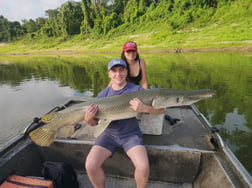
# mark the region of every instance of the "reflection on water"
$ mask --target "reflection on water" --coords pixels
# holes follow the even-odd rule
[[[207,88],[216,90],[217,92],[213,98],[197,103],[197,107],[209,120],[212,124],[220,129],[220,133],[224,140],[252,175],[252,107],[252,81],[251,77],[252,67],[252,56],[247,54],[217,53],[206,54],[208,53],[192,54],[142,54],[147,64],[147,71],[150,87],[171,88],[185,90],[190,90]],[[48,56],[44,57],[36,56],[24,56],[0,57],[0,130],[0,146],[6,141],[23,131],[26,125],[36,116],[40,116],[54,107],[63,103],[71,96],[95,96],[102,88],[106,87],[108,83],[107,70],[107,63],[113,58],[118,56],[113,54],[105,55],[100,54],[98,55],[62,56]]]
[[[229,133],[231,133],[237,130],[245,131],[246,132],[250,132],[250,130],[246,125],[246,120],[244,115],[242,114],[243,115],[238,114],[238,113],[237,109],[234,109],[234,111],[226,114],[225,120],[224,124],[220,125],[220,124],[215,127],[222,128],[228,130]]]
[[[72,96],[75,91],[68,86],[64,87],[59,87],[59,82],[55,81],[43,80],[44,81],[31,79],[24,82],[17,86],[12,87],[5,84],[0,86],[0,117],[1,121],[0,126],[1,129],[0,134],[0,142],[1,144],[8,140],[12,138],[19,133],[23,131],[26,126],[35,117],[41,116],[44,113],[55,106],[64,103],[68,97]]]

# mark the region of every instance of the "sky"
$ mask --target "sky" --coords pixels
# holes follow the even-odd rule
[[[1,15],[8,19],[8,21],[19,21],[21,24],[21,20],[25,19],[27,20],[32,19],[34,20],[39,17],[46,17],[45,12],[46,10],[59,8],[62,4],[68,1],[69,0],[0,0],[0,15]],[[73,0],[76,1],[82,1],[80,0]]]

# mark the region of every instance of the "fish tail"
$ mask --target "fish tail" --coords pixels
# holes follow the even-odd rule
[[[33,142],[37,144],[38,145],[43,146],[47,146],[51,145],[56,137],[56,133],[57,132],[46,129],[46,127],[43,127],[39,128],[35,130],[30,133],[29,134],[29,135]]]

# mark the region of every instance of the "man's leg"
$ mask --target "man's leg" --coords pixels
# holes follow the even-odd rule
[[[85,166],[88,176],[90,180],[94,187],[95,188],[104,188],[105,186],[105,177],[104,172],[102,168],[102,165],[107,158],[111,155],[111,152],[108,150],[100,146],[93,146],[90,151],[86,159]]]
[[[146,188],[147,186],[148,181],[149,177],[149,162],[147,153],[145,147],[141,145],[137,145],[128,150],[127,155],[129,156],[133,163],[135,167],[135,179],[137,187],[138,188]]]

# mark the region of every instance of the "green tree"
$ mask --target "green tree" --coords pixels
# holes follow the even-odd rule
[[[18,37],[24,34],[23,28],[22,28],[20,23],[17,21],[13,21],[15,22],[9,22],[10,29],[9,30],[11,38],[11,40],[13,40]]]
[[[46,10],[46,14],[48,17],[45,24],[41,29],[42,36],[53,37],[63,36],[62,35],[62,24],[59,19],[60,15],[60,11],[57,7],[57,9],[52,9]]]
[[[101,34],[105,33],[105,29],[106,30],[103,26],[104,26],[103,23],[104,22],[106,17],[108,14],[107,8],[107,4],[108,0],[93,0],[92,6],[91,6],[93,11],[92,12],[92,20],[94,20],[94,27],[93,29],[95,33]]]
[[[60,13],[61,17],[60,18],[60,22],[62,22],[62,33],[69,35],[79,34],[80,32],[81,23],[83,19],[83,15],[82,10],[80,3],[72,1],[69,1],[67,2],[61,6]]]
[[[83,22],[81,28],[81,32],[84,33],[89,33],[94,24],[93,20],[91,18],[91,11],[92,11],[90,7],[91,5],[91,0],[82,0],[82,9],[84,17]]]
[[[40,29],[46,22],[46,18],[41,17],[37,17],[39,18],[36,18],[36,23],[38,28]]]
[[[124,9],[123,19],[125,23],[132,23],[130,24],[134,23],[135,20],[138,16],[139,11],[138,10],[138,0],[129,0]]]
[[[13,22],[9,22],[8,19],[7,19],[2,16],[0,16],[0,42],[8,42],[12,41],[16,39],[20,36],[24,34],[24,32],[19,22],[15,21]]]
[[[30,33],[34,32],[38,30],[38,26],[36,22],[35,21],[31,19],[27,20],[23,19],[25,20],[22,20],[22,24],[23,22],[22,27],[24,28],[25,32],[26,33]]]
[[[110,8],[111,12],[115,12],[118,16],[121,16],[123,14],[125,5],[126,5],[127,1],[128,0],[115,0],[111,1],[112,4],[110,6]]]
[[[113,11],[110,15],[106,16],[103,20],[102,29],[103,27],[103,34],[105,34],[112,29],[115,28],[120,25],[121,21],[117,14],[114,12]]]
[[[0,32],[0,41],[3,42],[10,41],[9,25],[9,24],[8,20],[1,15],[0,18],[0,29],[1,27]]]

